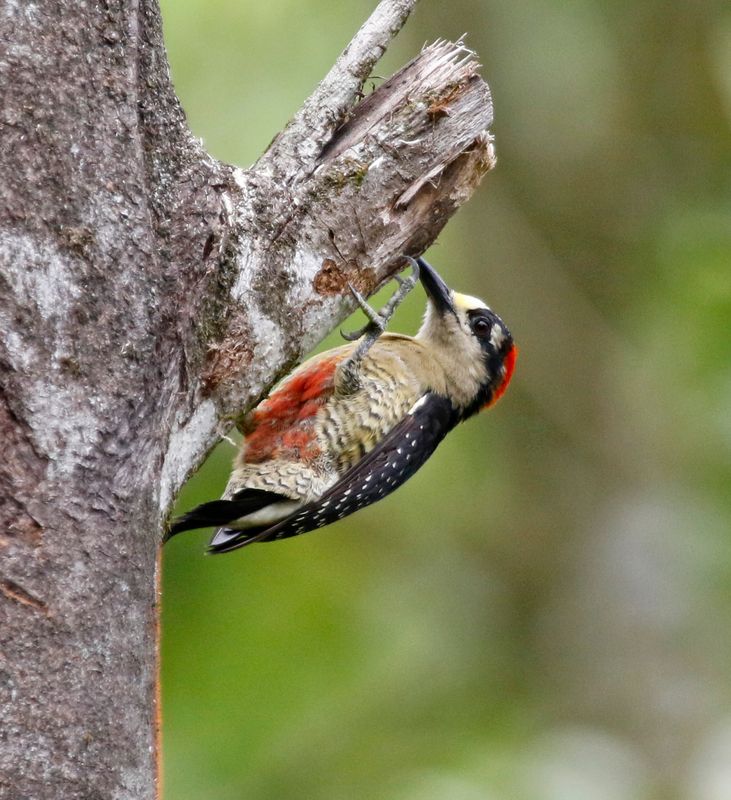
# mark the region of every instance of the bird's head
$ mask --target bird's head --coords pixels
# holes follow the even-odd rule
[[[504,322],[480,299],[452,291],[428,262],[417,258],[420,278],[429,300],[424,321],[417,338],[429,344],[437,356],[448,377],[450,395],[456,401],[465,417],[495,403],[504,393],[513,374],[517,352],[512,336]]]

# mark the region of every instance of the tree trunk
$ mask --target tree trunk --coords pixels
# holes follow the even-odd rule
[[[170,83],[156,1],[8,0],[0,24],[0,73],[4,95],[0,112],[0,436],[4,446],[0,476],[0,796],[11,798],[153,798],[156,793],[156,563],[162,527],[178,489],[234,418],[257,401],[273,382],[353,309],[348,280],[368,295],[399,268],[402,254],[421,253],[492,165],[490,97],[473,56],[459,44],[433,44],[371,95],[360,101],[363,82],[416,1],[384,0],[266,154],[248,171],[210,158],[190,133]]]

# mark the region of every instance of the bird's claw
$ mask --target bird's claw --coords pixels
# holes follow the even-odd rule
[[[371,323],[368,324],[359,329],[349,332],[344,331],[340,328],[340,333],[341,337],[347,341],[353,342],[358,340],[364,335],[369,332],[371,327]]]
[[[381,313],[377,312],[369,305],[365,299],[352,284],[348,283],[348,288],[360,307],[369,319],[368,323],[362,327],[351,332],[340,331],[342,337],[348,341],[355,341],[367,334],[378,336],[385,330],[387,320]]]
[[[386,325],[398,306],[415,285],[419,277],[419,266],[416,260],[409,256],[402,256],[409,263],[412,269],[412,275],[407,278],[403,278],[399,275],[394,276],[399,288],[380,311],[375,311],[361,294],[352,284],[348,282],[348,288],[361,309],[369,319],[368,323],[361,328],[351,332],[340,331],[342,337],[348,341],[355,341],[365,335],[369,335],[376,338],[386,330]]]

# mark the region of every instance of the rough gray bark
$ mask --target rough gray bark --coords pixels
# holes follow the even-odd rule
[[[152,798],[156,791],[156,559],[162,526],[178,489],[228,425],[352,309],[347,280],[369,294],[399,268],[399,255],[422,252],[494,162],[487,128],[493,119],[490,98],[471,53],[455,44],[434,44],[361,103],[361,85],[417,0],[383,0],[324,80],[263,157],[247,171],[212,160],[191,135],[170,83],[156,0],[7,0],[0,23],[0,333],[0,649],[0,796],[11,798]]]

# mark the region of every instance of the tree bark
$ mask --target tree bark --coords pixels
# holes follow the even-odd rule
[[[0,77],[4,94],[0,115],[0,441],[0,780],[2,798],[153,798],[156,793],[156,562],[162,528],[179,488],[228,426],[353,308],[347,281],[369,295],[399,268],[402,255],[422,252],[493,164],[490,97],[473,55],[460,44],[434,43],[364,100],[362,84],[417,0],[383,0],[309,99],[254,167],[244,170],[213,160],[190,133],[170,83],[156,0],[7,0],[0,25]]]

